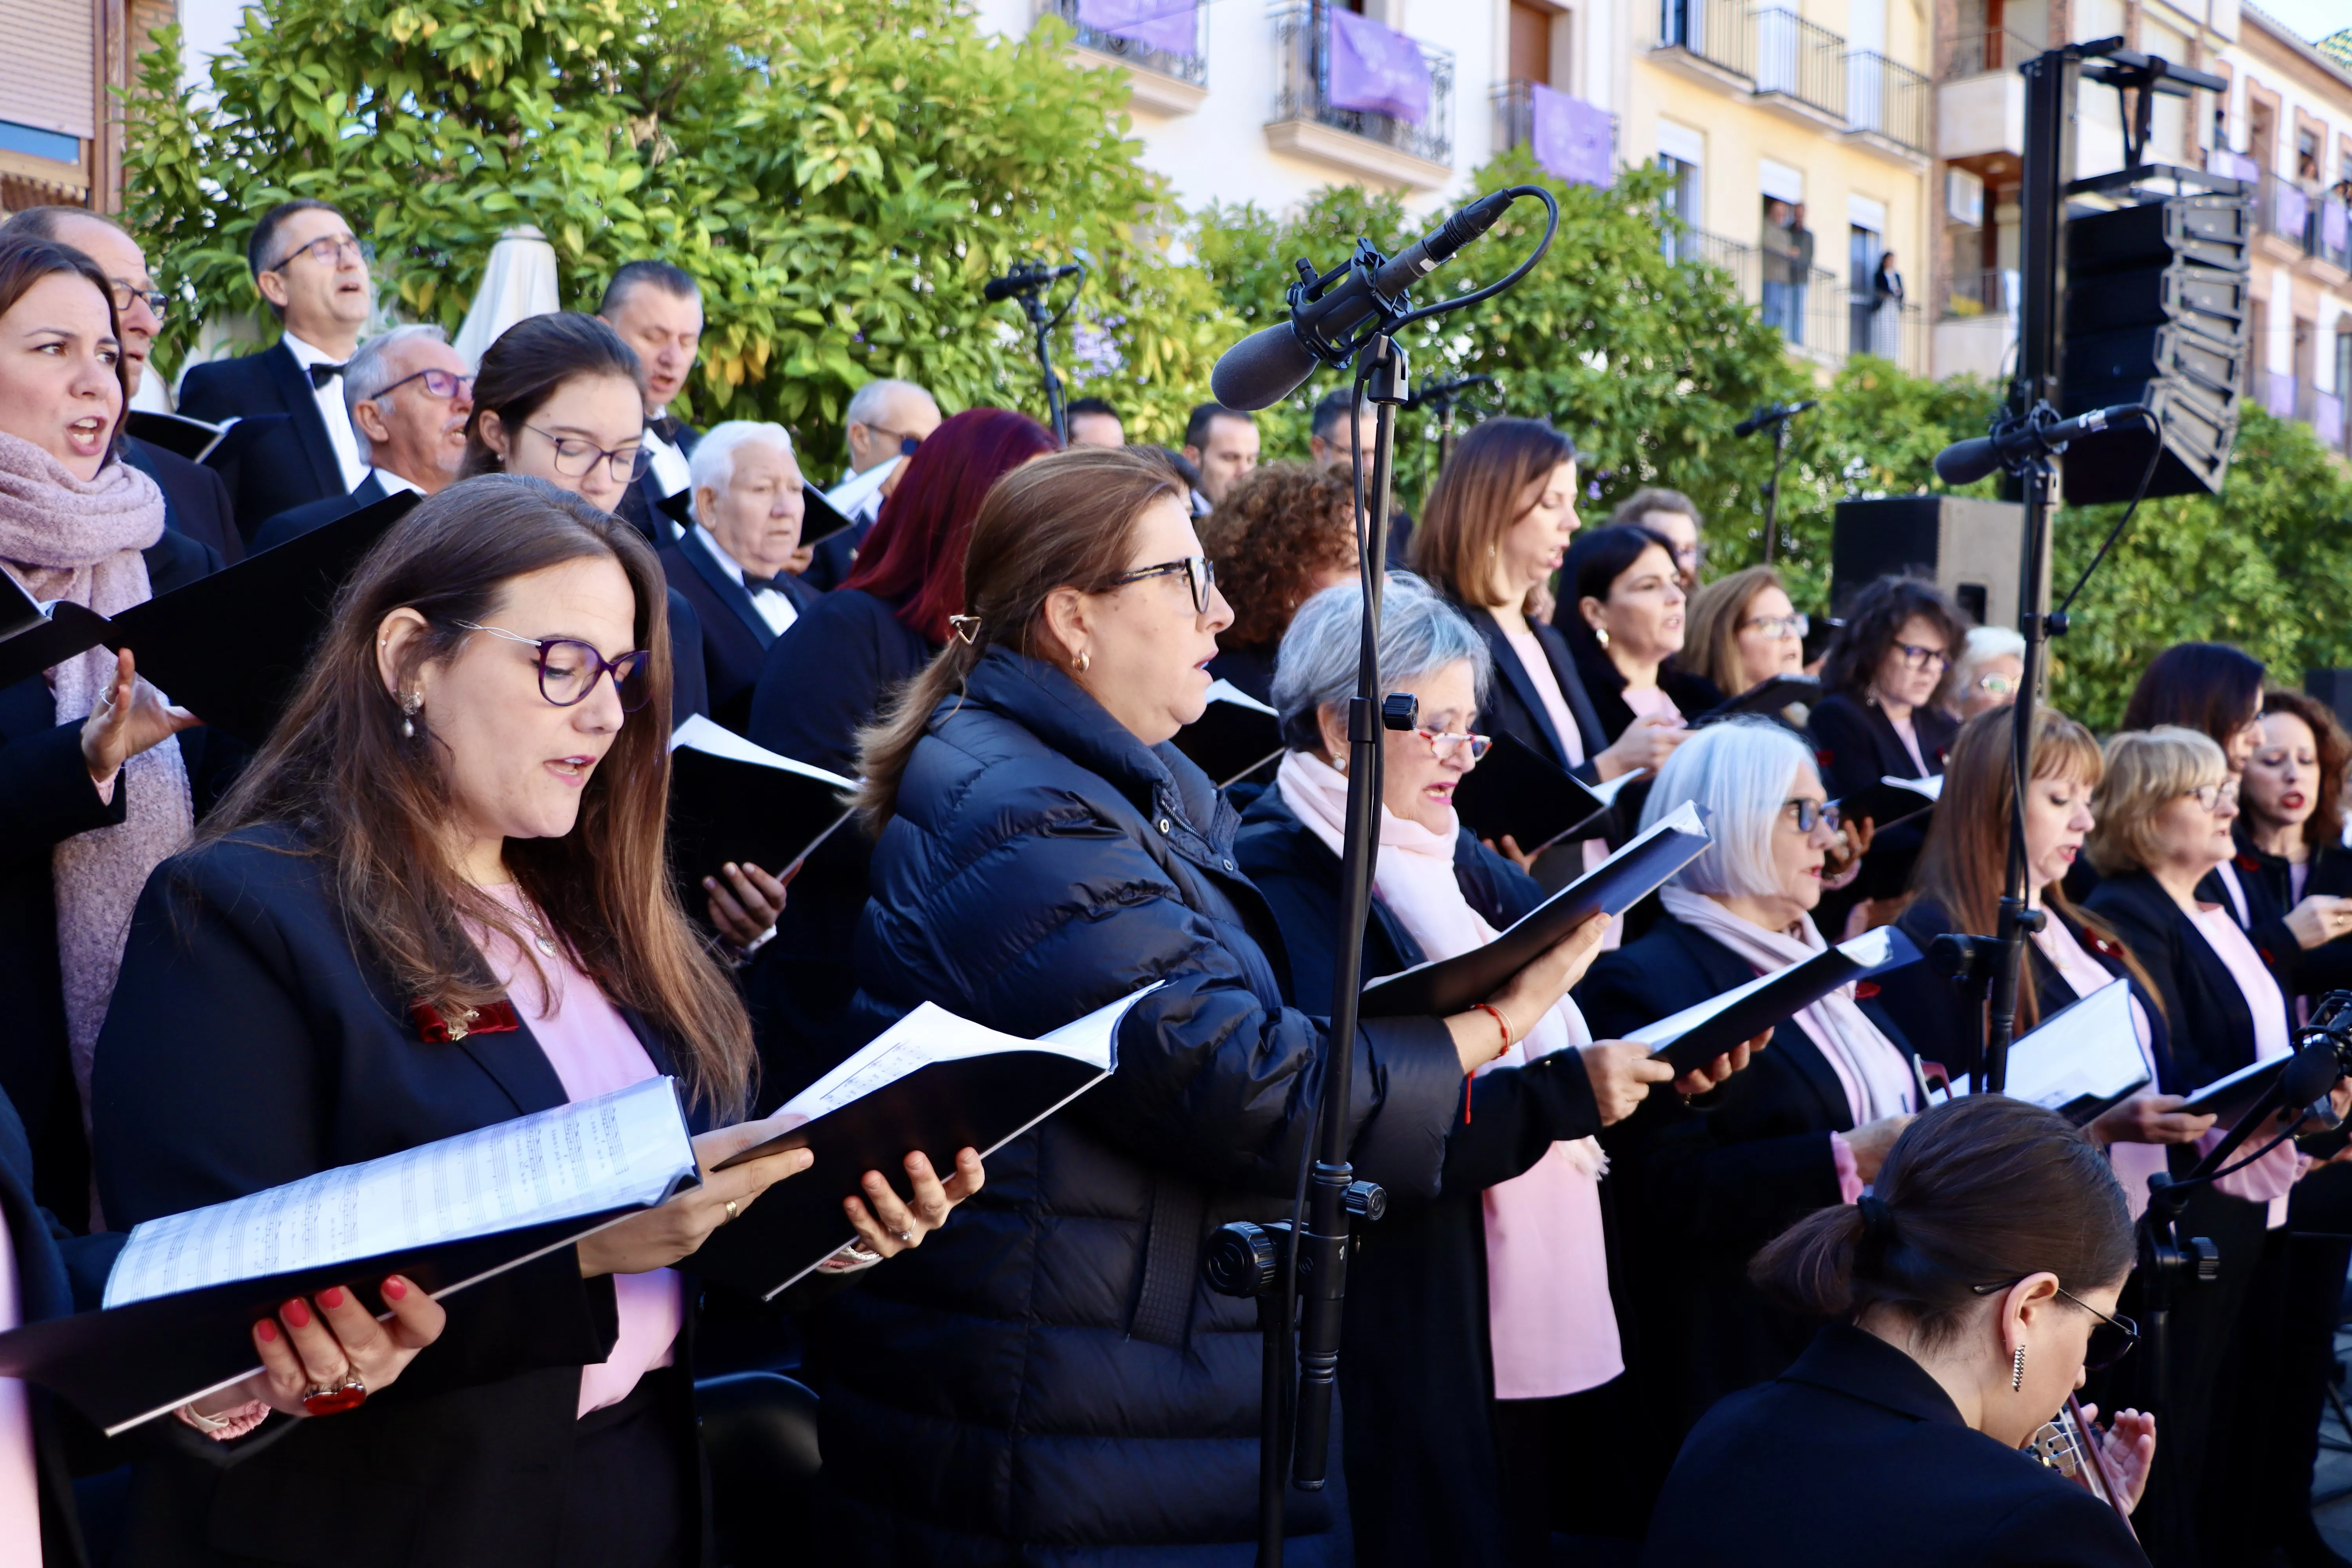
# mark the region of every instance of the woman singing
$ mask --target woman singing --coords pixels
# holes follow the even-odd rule
[[[1630,523],[1597,530],[1576,541],[1564,557],[1562,617],[1578,669],[1608,736],[1620,739],[1638,718],[1678,724],[1722,701],[1725,694],[1707,677],[1678,668],[1667,662],[1685,647],[1685,597],[1667,539]]]
[[[2109,1503],[2019,1451],[2095,1369],[2129,1352],[2138,1331],[2116,1307],[2136,1254],[2132,1226],[2115,1180],[2096,1151],[2056,1113],[1990,1095],[1927,1111],[1894,1143],[1872,1195],[1804,1217],[1759,1253],[1751,1270],[1759,1286],[1790,1312],[1832,1320],[1777,1380],[1725,1399],[1691,1432],[1658,1502],[1643,1562],[1660,1568],[2146,1568],[2131,1530]],[[2098,1438],[2126,1508],[2137,1499],[2156,1452],[2154,1418],[2126,1409]]]
[[[601,509],[534,479],[467,479],[421,503],[377,546],[343,590],[311,668],[276,732],[190,851],[160,867],[141,897],[101,1045],[95,1089],[101,1194],[119,1225],[184,1211],[669,1074],[689,1096],[705,1181],[674,1200],[452,1298],[446,1335],[404,1380],[401,1395],[296,1429],[217,1477],[173,1460],[142,1467],[135,1486],[127,1557],[143,1564],[351,1561],[327,1530],[349,1531],[384,1561],[442,1564],[683,1565],[697,1559],[700,1498],[689,1383],[695,1290],[671,1267],[806,1155],[779,1154],[719,1173],[709,1166],[765,1136],[764,1126],[726,1128],[750,1090],[750,1030],[731,985],[685,922],[664,864],[669,661],[661,569],[641,533]],[[910,1153],[911,1206],[871,1172],[847,1210],[870,1259],[912,1246],[981,1175],[968,1151],[948,1184]]]
[[[1710,681],[1726,695],[1738,695],[1776,677],[1800,675],[1803,665],[1802,642],[1810,625],[1808,616],[1796,611],[1777,572],[1768,565],[1744,569],[1704,585],[1691,595],[1686,613],[1687,631],[1678,664]]]
[[[863,1005],[887,1016],[930,1000],[1000,1030],[1039,1032],[1157,983],[1125,1018],[1114,1077],[996,1155],[987,1203],[845,1310],[823,1315],[826,1481],[842,1501],[841,1561],[1202,1564],[1235,1562],[1255,1538],[1261,1363],[1255,1309],[1205,1289],[1200,1249],[1221,1222],[1287,1215],[1318,1101],[1311,1068],[1330,1058],[1323,1024],[1283,1004],[1276,922],[1235,857],[1232,809],[1170,741],[1204,709],[1217,634],[1230,620],[1171,470],[1147,454],[1079,447],[1020,468],[992,489],[973,530],[956,635],[866,746],[866,815],[878,831],[871,898],[857,939]],[[1572,934],[1482,1004],[1448,1017],[1367,1022],[1356,1041],[1349,1105],[1356,1170],[1406,1203],[1436,1195],[1467,1074],[1526,1039],[1559,1002],[1591,939]],[[1347,1498],[1337,1466],[1328,1491],[1293,1492],[1286,1520],[1301,1563],[1344,1559]]]
[[[2260,738],[2241,774],[2241,816],[2234,828],[2239,852],[2232,864],[2242,885],[2260,885],[2262,900],[2273,909],[2296,910],[2310,896],[2340,898],[2352,893],[2352,852],[2342,843],[2345,781],[2352,754],[2352,742],[2327,706],[2303,693],[2273,689],[2264,694]],[[2295,989],[2307,1000],[2352,984],[2352,941],[2335,937],[2307,952],[2298,968]]]
[[[1611,1296],[1599,1129],[1620,1120],[1671,1072],[1636,1044],[1594,1043],[1573,1003],[1563,998],[1512,1052],[1480,1068],[1472,1081],[1470,1120],[1448,1127],[1442,1195],[1432,1204],[1393,1206],[1353,1259],[1341,1376],[1351,1436],[1347,1458],[1359,1564],[1548,1563],[1551,1531],[1637,1537],[1643,1518],[1625,1515],[1614,1435],[1625,1422],[1619,1328]],[[1385,688],[1419,697],[1421,728],[1384,734],[1381,840],[1361,973],[1368,979],[1476,948],[1541,900],[1534,880],[1459,826],[1450,797],[1488,743],[1476,731],[1479,694],[1489,674],[1487,647],[1464,617],[1419,579],[1395,574],[1382,600],[1381,666]],[[1285,938],[1291,1004],[1313,1012],[1331,1005],[1348,777],[1344,712],[1356,680],[1361,595],[1344,586],[1310,599],[1284,638],[1275,695],[1292,744],[1275,783],[1248,810],[1235,849],[1244,870],[1265,895]],[[1727,1058],[1713,1075],[1695,1074],[1677,1089],[1700,1093],[1737,1064]]]

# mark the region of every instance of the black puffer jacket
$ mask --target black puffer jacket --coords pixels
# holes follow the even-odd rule
[[[1325,1042],[1319,1023],[1282,1005],[1270,913],[1234,860],[1234,817],[1200,771],[1169,746],[1148,749],[1053,667],[997,648],[983,655],[961,697],[942,703],[904,774],[897,815],[881,836],[857,947],[863,1005],[899,1013],[927,999],[999,1030],[1037,1035],[1156,980],[1167,983],[1127,1017],[1116,1075],[1042,1127],[990,1157],[988,1186],[924,1247],[875,1273],[858,1302],[829,1313],[819,1331],[826,1479],[851,1525],[836,1544],[844,1560],[899,1564],[1244,1564],[1253,1553],[1260,1360],[1253,1306],[1209,1293],[1198,1268],[1202,1238],[1227,1219],[1284,1215],[1313,1118],[1310,1079]],[[1442,1025],[1418,1020],[1366,1026],[1350,1091],[1359,1173],[1410,1198],[1435,1194],[1462,1072]],[[1292,1564],[1344,1564],[1349,1553],[1337,1465],[1329,1491],[1289,1496]]]

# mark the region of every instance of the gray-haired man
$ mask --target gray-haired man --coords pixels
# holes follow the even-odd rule
[[[472,406],[473,376],[438,326],[412,325],[396,328],[364,342],[343,367],[342,391],[362,461],[369,465],[367,474],[352,491],[289,510],[266,522],[253,537],[252,547],[260,551],[323,526],[392,494],[408,490],[429,496],[455,480],[465,447],[465,432]]]

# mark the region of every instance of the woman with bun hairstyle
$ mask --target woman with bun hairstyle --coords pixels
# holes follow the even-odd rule
[[[2123,1356],[2137,1336],[2116,1305],[2135,1258],[2134,1232],[2120,1189],[2099,1152],[2058,1114],[2003,1097],[1969,1097],[1925,1113],[1894,1144],[1872,1194],[1803,1217],[1758,1255],[1750,1272],[1760,1289],[1792,1311],[1831,1320],[1779,1379],[1726,1398],[1700,1422],[1683,1448],[1654,1512],[1644,1563],[1663,1568],[1871,1568],[1898,1561],[1909,1568],[2146,1568],[2131,1529],[2105,1500],[2019,1451],[2094,1369]],[[2098,1438],[2126,1508],[2135,1505],[2156,1451],[2154,1417],[2126,1409]]]

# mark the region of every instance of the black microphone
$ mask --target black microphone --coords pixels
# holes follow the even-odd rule
[[[2038,445],[2045,450],[2057,448],[2081,437],[2133,419],[2150,419],[2149,411],[2140,404],[2100,408],[2038,429],[2023,425],[1990,436],[1956,443],[1943,449],[1933,461],[1937,477],[1949,485],[1966,485],[1986,477],[2011,458]]]
[[[1818,406],[1818,400],[1809,400],[1796,405],[1776,404],[1759,410],[1748,418],[1738,423],[1735,427],[1735,437],[1745,438],[1771,425]]]
[[[2342,1069],[2332,1045],[2319,1044],[2303,1048],[2281,1071],[2284,1107],[2301,1108],[2327,1099]]]
[[[1075,263],[1052,267],[1032,266],[1017,267],[1011,274],[990,280],[983,288],[983,298],[990,302],[1000,301],[1033,289],[1080,273],[1084,269]]]
[[[1339,342],[1375,311],[1395,311],[1406,289],[1493,226],[1514,199],[1510,192],[1498,192],[1467,205],[1414,244],[1380,265],[1368,281],[1363,271],[1352,266],[1322,298],[1296,304],[1290,320],[1259,331],[1225,352],[1213,372],[1212,393],[1222,405],[1239,411],[1261,410],[1278,402],[1306,382],[1324,358],[1314,342]]]

